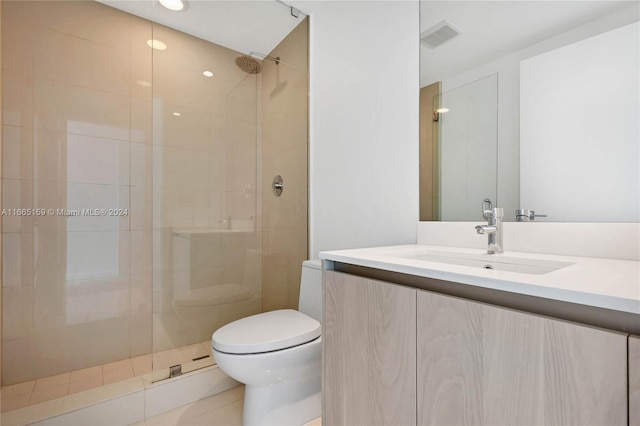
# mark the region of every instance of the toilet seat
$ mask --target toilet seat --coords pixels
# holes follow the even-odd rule
[[[212,347],[217,351],[232,354],[252,354],[276,351],[300,345],[317,339],[321,334],[321,326],[318,321],[296,310],[284,309],[255,315],[235,321],[220,328],[212,336]]]

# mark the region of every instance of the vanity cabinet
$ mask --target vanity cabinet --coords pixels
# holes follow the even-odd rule
[[[323,355],[323,388],[324,408],[322,417],[324,425],[416,425],[416,397],[416,290],[410,288],[325,270],[324,286]]]
[[[417,367],[418,425],[524,425],[537,424],[554,425],[577,424],[604,425],[627,425],[627,335],[430,292],[417,291],[418,362]]]
[[[410,287],[333,271],[325,271],[323,347],[323,424],[334,425],[524,425],[537,424],[554,425],[577,424],[604,425],[627,425],[627,335]],[[633,344],[629,341],[629,353],[634,345],[636,363],[640,364],[640,343],[637,338]]]
[[[629,425],[640,425],[640,336],[630,336],[628,345],[629,357]]]

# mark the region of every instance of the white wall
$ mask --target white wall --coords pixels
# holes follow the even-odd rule
[[[607,221],[612,222],[640,222],[640,136],[638,118],[640,114],[639,82],[640,68],[640,23],[634,23],[521,62],[520,87],[520,157],[520,198],[523,206],[531,206],[553,218],[581,222]]]
[[[520,159],[519,146],[519,67],[520,61],[540,54],[616,28],[637,21],[639,3],[635,2],[626,8],[607,16],[498,59],[442,80],[442,91],[447,91],[497,72],[499,76],[498,105],[498,206],[505,208],[505,216],[509,215],[508,220],[514,220],[513,213],[515,209],[520,208],[519,191],[520,180],[519,175],[519,163]],[[521,206],[525,208],[533,208],[541,214],[546,213],[534,206]]]
[[[418,215],[419,38],[419,5],[417,1],[296,1],[294,6],[310,15],[310,130],[310,257],[316,257],[319,251],[337,249],[410,243],[415,243]]]
[[[539,253],[586,257],[595,257],[624,260],[640,261],[640,223],[554,223],[532,222],[522,223],[508,222],[503,224],[503,247],[506,253],[514,251],[519,252]],[[417,244],[487,249],[487,236],[476,234],[474,227],[483,222],[424,222],[418,224]]]

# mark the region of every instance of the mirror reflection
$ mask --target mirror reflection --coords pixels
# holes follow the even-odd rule
[[[440,94],[439,83],[434,83],[421,90],[421,100],[432,103],[424,106],[426,111],[432,110],[431,116],[426,118],[431,128],[428,132],[422,131],[421,152],[425,155],[424,163],[430,167],[425,167],[425,184],[422,188],[426,193],[423,197],[426,203],[421,220],[465,220],[470,217],[479,216],[480,208],[484,199],[496,200],[497,104],[497,73]]]
[[[491,182],[495,192],[494,204],[504,208],[506,221],[515,221],[519,209],[519,221],[640,222],[640,132],[637,118],[640,114],[640,91],[638,86],[640,41],[639,30],[640,9],[637,2],[611,1],[502,2],[422,1],[421,8],[420,220],[482,220],[481,201],[489,196],[470,186],[463,175],[474,175],[473,180]],[[466,91],[489,76],[496,76],[496,120],[486,116],[487,106],[477,102],[475,110],[467,109],[463,120],[453,124],[454,110],[442,102],[447,95]],[[461,134],[470,140],[481,137],[467,124],[481,117],[477,124],[487,128],[495,125],[494,141],[496,148],[489,157],[489,148],[472,144],[478,151],[456,149]],[[457,153],[455,158],[444,156],[445,152]],[[440,108],[449,108],[447,113],[436,112]]]

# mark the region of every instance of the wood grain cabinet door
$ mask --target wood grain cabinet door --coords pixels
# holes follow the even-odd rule
[[[570,424],[609,425],[627,425],[627,338],[625,334],[603,330],[420,290],[417,295],[417,416],[419,425],[566,425]]]
[[[324,425],[337,426],[416,425],[416,289],[331,271],[325,271],[323,342],[323,391],[324,403],[322,421]]]
[[[629,425],[640,425],[640,336],[629,336],[628,348],[629,360]]]

